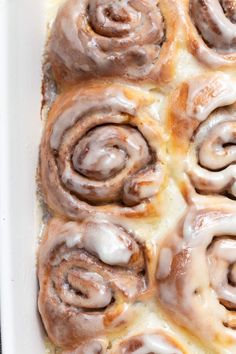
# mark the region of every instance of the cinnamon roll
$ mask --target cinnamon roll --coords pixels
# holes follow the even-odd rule
[[[71,350],[65,350],[61,353],[64,354],[104,354],[108,352],[106,350],[107,346],[107,342],[103,339],[94,339],[86,342],[75,349]]]
[[[182,354],[186,353],[175,340],[174,340],[168,335],[161,331],[154,333],[142,333],[135,336],[129,338],[120,343],[119,347],[112,353],[115,354],[151,354],[149,353],[156,354]]]
[[[170,125],[171,123],[173,155],[177,150],[175,158],[185,161],[180,168],[180,176],[182,172],[181,168],[186,172],[192,184],[197,191],[202,194],[223,194],[230,198],[235,199],[236,195],[236,149],[235,145],[236,139],[236,82],[225,75],[217,72],[216,74],[201,76],[183,84],[176,94],[172,103]],[[178,177],[183,180],[183,176]]]
[[[176,24],[173,7],[174,2],[170,1],[168,6],[164,0],[160,6],[157,0],[124,0],[120,1],[102,0],[68,0],[59,10],[53,26],[48,51],[55,79],[59,83],[75,83],[82,79],[101,77],[121,77],[133,80],[147,79],[158,81],[168,81],[172,75]]]
[[[97,218],[85,220],[81,223],[71,222],[66,222],[58,218],[53,218],[47,227],[45,235],[39,249],[38,272],[40,290],[39,295],[39,310],[46,330],[51,340],[57,345],[66,350],[75,349],[89,340],[95,339],[99,336],[119,330],[128,323],[135,314],[131,306],[146,289],[144,248],[135,241],[134,236],[120,226],[112,223],[105,219]],[[96,340],[92,342],[95,349],[103,345]]]
[[[159,126],[153,119],[149,118],[143,108],[147,103],[151,104],[151,96],[140,91],[135,91],[127,87],[116,85],[93,84],[86,88],[75,88],[66,93],[61,95],[53,105],[49,115],[41,145],[41,180],[46,202],[53,211],[73,219],[82,218],[94,212],[99,211],[136,215],[150,213],[154,207],[150,201],[158,197],[165,184],[165,171],[162,148],[163,140]]]
[[[192,207],[177,229],[171,233],[163,243],[160,253],[157,273],[158,291],[160,301],[165,308],[178,323],[190,330],[207,344],[218,349],[223,347],[226,353],[234,353],[236,349],[236,273],[236,210],[233,204],[217,202],[214,208],[214,202],[208,203],[206,207],[196,208]]]
[[[236,67],[236,4],[235,0],[188,0],[186,6],[186,13],[189,12],[189,18],[187,15],[187,26],[186,30],[189,38],[189,47],[192,52],[200,61],[209,66],[214,68],[232,66]]]

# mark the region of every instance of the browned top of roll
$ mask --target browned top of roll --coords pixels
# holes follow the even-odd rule
[[[167,47],[163,50],[164,56],[160,58],[160,53],[163,43],[167,40],[164,19],[157,0],[124,0],[115,2],[110,0],[68,0],[59,10],[52,29],[49,45],[49,58],[52,65],[55,78],[60,83],[76,83],[79,79],[102,77],[121,77],[132,80],[153,79],[158,80],[155,74],[159,60],[165,67],[173,55],[172,48],[167,53]],[[169,22],[168,30],[172,28],[174,21],[171,4],[167,18]],[[171,69],[165,69],[159,76],[169,77]],[[174,39],[174,33],[170,33],[170,38],[169,43]]]

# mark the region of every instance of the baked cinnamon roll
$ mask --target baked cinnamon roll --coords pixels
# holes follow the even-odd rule
[[[135,336],[129,338],[120,343],[120,345],[111,353],[116,354],[151,354],[149,353],[156,354],[182,354],[186,353],[177,342],[160,330],[159,332],[153,333],[142,333]]]
[[[74,219],[81,218],[97,211],[137,215],[150,213],[154,207],[150,201],[156,199],[164,186],[165,170],[162,160],[162,147],[163,141],[158,124],[153,119],[149,118],[143,108],[147,104],[152,102],[149,94],[118,85],[105,85],[95,84],[84,88],[75,88],[60,96],[53,105],[49,115],[41,145],[41,180],[46,202],[53,211]]]
[[[119,330],[126,325],[135,315],[135,311],[130,306],[146,291],[145,264],[144,248],[135,241],[134,236],[120,226],[101,218],[91,220],[85,220],[81,223],[71,222],[65,222],[61,219],[53,218],[47,227],[45,235],[39,249],[38,272],[40,290],[39,295],[39,310],[46,330],[51,340],[58,346],[66,350],[76,349],[80,345],[87,345],[98,348],[103,346],[97,342],[96,337]],[[89,345],[87,340],[92,340]]]
[[[187,15],[187,26],[186,30],[189,38],[189,47],[193,54],[197,56],[200,61],[209,66],[214,68],[219,67],[236,66],[236,4],[235,0],[188,0],[186,6],[187,7],[186,12],[189,11],[189,18]]]
[[[177,229],[170,234],[163,243],[160,253],[157,273],[158,291],[160,301],[165,308],[180,325],[184,326],[205,342],[208,346],[220,348],[226,352],[234,353],[236,349],[236,267],[236,210],[234,204],[215,201],[216,207],[213,201],[198,209],[192,207]]]
[[[68,0],[59,10],[53,26],[49,46],[49,57],[53,70],[54,76],[59,84],[64,83],[75,83],[82,79],[98,77],[121,77],[133,80],[147,79],[158,81],[168,81],[172,75],[173,67],[173,60],[176,25],[173,7],[174,2],[170,1],[169,6],[164,0],[160,7],[158,0],[124,0],[120,1],[102,0]],[[166,17],[164,20],[163,13]]]
[[[103,354],[107,353],[106,347],[107,349],[107,344],[106,340],[102,339],[93,339],[86,342],[75,349],[71,350],[64,350],[63,349],[62,354]]]
[[[201,76],[183,84],[174,97],[172,103],[170,124],[173,138],[172,143],[173,155],[177,152],[175,159],[185,162],[180,166],[180,172],[179,179],[183,181],[182,169],[185,171],[195,189],[202,194],[222,194],[232,199],[236,198],[236,145],[236,82],[226,75],[219,73]]]

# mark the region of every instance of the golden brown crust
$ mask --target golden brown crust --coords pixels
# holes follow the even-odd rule
[[[163,157],[163,140],[160,130],[156,121],[148,117],[143,107],[152,101],[151,96],[121,85],[93,84],[83,88],[75,88],[59,96],[50,111],[46,125],[41,145],[41,181],[46,201],[50,208],[57,213],[73,219],[81,218],[95,212],[104,212],[134,216],[143,215],[149,215],[155,211],[152,202],[159,194],[165,185],[166,175]]]
[[[178,30],[175,14],[175,4],[173,0],[168,1],[144,0],[140,1],[134,0],[115,3],[111,1],[97,0],[93,1],[87,0],[69,0],[60,9],[53,26],[49,46],[49,56],[56,81],[60,84],[74,84],[83,79],[107,77],[117,77],[132,80],[146,80],[161,83],[170,81],[174,73],[174,59],[176,55],[177,45],[176,34]]]
[[[205,194],[225,194],[232,199],[234,199],[235,193],[234,186],[236,173],[235,168],[236,154],[235,156],[236,100],[236,82],[227,75],[220,73],[202,75],[192,79],[182,85],[173,95],[171,99],[169,119],[168,126],[171,131],[170,149],[173,160],[173,164],[176,163],[175,175],[180,187],[184,194],[188,193],[190,186],[193,186],[198,193]]]
[[[46,330],[51,340],[62,349],[63,354],[164,354],[209,353],[216,351],[227,354],[236,352],[236,292],[235,225],[236,213],[236,81],[228,75],[213,70],[218,67],[228,73],[236,67],[235,33],[236,17],[235,0],[120,0],[69,0],[64,2],[54,22],[46,53],[49,61],[45,64],[44,103],[48,112],[40,150],[40,177],[45,202],[53,217],[47,226],[39,251],[39,309]],[[203,342],[204,350],[200,350],[200,342],[188,344],[191,332]],[[165,333],[166,319],[161,307],[170,315],[170,326]],[[179,343],[180,337],[185,341],[187,351]],[[172,319],[180,326],[175,326]]]
[[[233,3],[234,11],[225,1],[215,0],[184,0],[179,3],[179,15],[181,19],[185,24],[185,31],[187,38],[187,43],[189,51],[202,63],[207,66],[214,69],[236,67],[236,25],[233,19],[232,10],[235,15],[235,6]],[[224,2],[223,7],[222,2]]]
[[[169,335],[163,331],[159,330],[154,332],[150,331],[145,331],[141,333],[134,335],[136,336],[129,337],[118,344],[117,347],[111,350],[111,354],[133,354],[140,353],[147,354],[151,353],[156,354],[163,353],[186,354],[186,352],[178,342]]]
[[[57,345],[65,349],[72,349],[89,339],[94,339],[98,336],[119,330],[131,320],[135,313],[131,306],[147,289],[147,279],[145,279],[145,261],[144,248],[136,242],[133,236],[123,228],[105,219],[98,218],[90,220],[85,220],[81,223],[71,222],[66,222],[62,219],[54,218],[50,221],[45,231],[44,237],[39,249],[38,273],[40,289],[39,294],[39,309],[44,325],[51,340]]]
[[[106,340],[102,338],[97,338],[99,339],[94,339],[87,341],[79,346],[75,349],[71,350],[63,350],[62,354],[103,354],[107,353],[107,348],[108,344]]]
[[[187,354],[186,350],[182,346],[177,339],[176,339],[169,333],[161,329],[157,329],[154,331],[143,331],[132,336],[128,336],[122,340],[120,338],[116,344],[109,345],[107,341],[103,338],[99,338],[90,340],[82,344],[72,351],[70,350],[64,350],[62,354],[117,354],[140,354],[138,353],[147,354],[164,354],[168,353],[172,354]]]
[[[228,349],[230,353],[234,351],[236,346],[235,317],[234,311],[236,304],[234,276],[234,268],[232,268],[236,259],[235,254],[235,230],[236,210],[234,205],[218,199],[201,201],[195,200],[196,204],[187,213],[176,229],[166,238],[161,247],[157,275],[157,283],[160,301],[165,308],[178,323],[191,331],[209,346]]]

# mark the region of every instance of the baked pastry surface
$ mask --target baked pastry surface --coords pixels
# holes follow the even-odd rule
[[[236,224],[236,6],[235,0],[55,0],[48,0],[49,37],[45,51],[43,90],[43,114],[44,126],[40,148],[39,179],[40,194],[44,210],[44,224],[38,252],[39,310],[50,343],[47,349],[50,354],[233,354],[236,350],[236,252],[235,248]]]
[[[209,345],[214,340],[214,347],[220,346],[232,354],[236,349],[235,334],[235,258],[235,208],[234,203],[228,203],[222,199],[206,200],[200,198],[195,200],[195,205],[190,208],[177,227],[167,238],[161,248],[157,273],[158,290],[160,300],[176,320],[197,335]]]
[[[154,0],[146,0],[109,2],[97,0],[71,0],[65,2],[60,9],[53,24],[49,44],[49,55],[54,74],[59,84],[77,83],[81,79],[101,77],[105,78],[112,77],[123,77],[130,80],[169,81],[173,74],[173,67],[176,45],[175,34],[178,30],[175,14],[176,10],[174,1],[169,1],[168,5],[164,2],[158,3]]]
[[[55,211],[72,218],[79,218],[97,211],[131,214],[142,214],[151,208],[151,201],[147,202],[148,198],[156,198],[165,185],[166,176],[164,158],[163,139],[158,123],[148,115],[148,106],[152,104],[154,100],[150,94],[138,91],[127,86],[107,83],[93,83],[85,87],[77,87],[59,96],[52,106],[49,113],[41,146],[41,169],[42,183],[45,193],[47,204]]]

